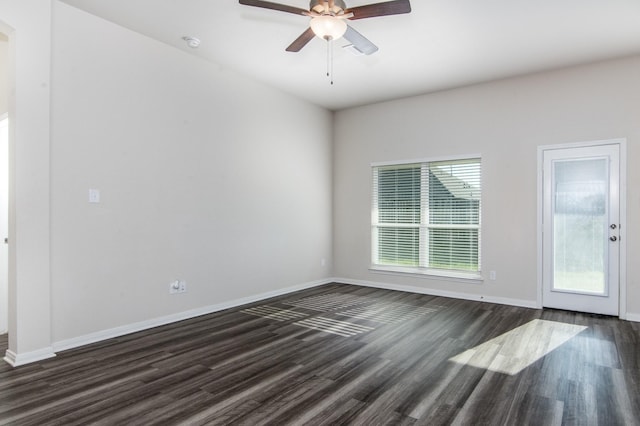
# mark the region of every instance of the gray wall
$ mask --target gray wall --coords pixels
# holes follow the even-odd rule
[[[356,282],[392,286],[414,287],[418,290],[453,294],[532,306],[536,304],[538,294],[537,275],[537,146],[618,138],[628,138],[628,222],[626,243],[628,248],[628,311],[640,320],[640,265],[635,261],[640,255],[640,189],[632,183],[640,181],[640,171],[635,165],[640,159],[640,87],[636,82],[640,71],[640,56],[502,81],[340,111],[335,116],[334,189],[334,237],[335,275]],[[483,194],[482,259],[485,282],[478,283],[430,278],[383,275],[369,271],[370,259],[371,163],[480,153],[483,163]],[[490,269],[498,272],[496,281],[487,280]]]
[[[52,103],[52,313],[54,342],[66,341],[96,332],[325,279],[331,276],[332,245],[331,200],[331,113],[242,77],[203,60],[60,3],[55,3],[53,32]],[[175,279],[187,280],[188,293],[170,297],[168,284]],[[88,204],[88,189],[100,189],[101,204]]]
[[[629,184],[640,181],[634,165],[640,156],[640,89],[636,82],[640,66],[639,57],[508,80],[347,110],[333,114],[182,52],[54,1],[44,0],[0,0],[1,30],[16,29],[16,99],[13,137],[15,141],[13,210],[9,239],[21,242],[11,250],[10,348],[20,363],[52,355],[52,343],[79,341],[103,332],[245,298],[338,277],[357,282],[393,284],[526,304],[535,303],[537,292],[536,211],[536,149],[540,145],[625,137],[628,141]],[[497,280],[478,284],[370,273],[370,162],[481,153],[484,166],[483,270],[497,270]],[[640,192],[630,184],[628,192],[628,311],[640,319],[640,293],[638,256]],[[188,293],[169,297],[168,284],[175,279],[188,281]],[[87,203],[88,188],[101,189],[102,203]]]

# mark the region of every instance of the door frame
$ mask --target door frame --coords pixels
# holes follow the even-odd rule
[[[543,309],[543,226],[544,204],[544,155],[545,151],[564,149],[590,147],[606,145],[618,145],[620,157],[619,208],[620,208],[619,249],[619,319],[627,319],[627,250],[626,246],[627,210],[627,138],[614,139],[549,145],[538,146],[537,175],[537,282],[537,300],[536,305],[538,309]]]
[[[6,250],[6,255],[0,256],[0,262],[4,263],[4,274],[0,279],[4,281],[0,288],[0,333],[8,333],[9,325],[9,303],[8,298],[9,274],[8,270],[9,266],[9,246],[5,243],[4,238],[8,238],[9,225],[8,221],[9,207],[9,188],[7,184],[7,188],[0,188],[0,191],[6,191],[5,195],[0,193],[0,197],[5,197],[6,204],[2,206],[4,211],[0,212],[0,218],[7,221],[2,225],[6,226],[6,233],[0,232],[0,246]],[[7,137],[7,146],[0,146],[0,150],[4,150],[1,155],[5,156],[9,164],[9,138]],[[8,113],[0,113],[0,124],[6,120],[8,126]],[[8,183],[9,173],[8,167],[6,170],[1,170],[0,173],[4,173],[4,177]],[[8,127],[7,129],[7,135],[8,137]],[[3,268],[0,268],[1,272]]]

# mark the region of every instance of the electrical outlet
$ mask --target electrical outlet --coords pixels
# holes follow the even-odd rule
[[[495,281],[496,279],[496,271],[490,271],[489,275],[490,279],[490,280]]]
[[[89,203],[100,203],[100,191],[97,189],[89,189],[89,199],[88,197]]]
[[[175,280],[169,284],[169,294],[174,294],[185,293],[187,290],[187,285],[186,281],[182,280]]]

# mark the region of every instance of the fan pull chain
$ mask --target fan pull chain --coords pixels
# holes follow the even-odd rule
[[[331,43],[331,85],[335,84],[334,83],[333,79],[334,73],[334,42],[332,38]]]
[[[333,40],[330,36],[326,38],[327,42],[327,77],[330,78],[330,84],[332,85],[334,84],[333,77]]]

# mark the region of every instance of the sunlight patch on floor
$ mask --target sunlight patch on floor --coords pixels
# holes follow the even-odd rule
[[[520,372],[574,337],[586,329],[588,327],[536,319],[449,359],[454,362],[505,374],[514,375]]]

